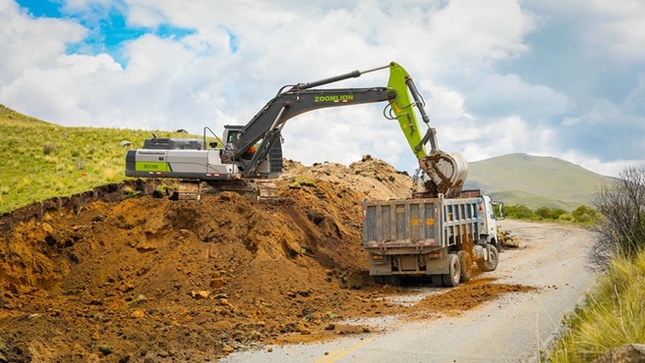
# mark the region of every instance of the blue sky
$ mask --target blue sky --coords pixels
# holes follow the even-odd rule
[[[462,153],[470,162],[514,152],[558,157],[605,175],[616,175],[627,166],[645,164],[645,2],[637,0],[614,1],[494,0],[484,2],[468,0],[405,0],[396,2],[375,0],[247,1],[242,2],[147,0],[0,0],[0,38],[4,51],[0,55],[0,103],[24,113],[61,125],[173,130],[183,128],[200,135],[204,126],[220,131],[225,124],[245,124],[283,85],[316,80],[351,71],[370,69],[396,61],[408,69],[424,98],[442,150]],[[326,161],[348,164],[369,153],[403,170],[414,171],[416,164],[397,125],[381,117],[382,104],[310,112],[289,122],[283,130],[285,156],[309,164]],[[373,73],[339,83],[333,87],[386,86],[388,73]]]

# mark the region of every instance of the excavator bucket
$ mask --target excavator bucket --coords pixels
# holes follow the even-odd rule
[[[438,151],[423,157],[419,160],[420,167],[424,170],[430,179],[424,186],[425,191],[428,195],[435,196],[441,193],[448,197],[454,197],[459,195],[463,187],[468,171],[468,164],[461,154]]]
[[[447,153],[438,149],[436,139],[435,130],[430,127],[424,135],[420,130],[415,111],[415,106],[421,115],[424,122],[429,125],[429,118],[425,112],[422,100],[410,76],[404,68],[395,62],[390,62],[390,75],[388,86],[396,91],[396,97],[390,104],[404,134],[413,152],[419,160],[420,168],[427,174],[430,179],[425,185],[425,195],[432,196],[443,194],[448,197],[458,196],[462,189],[468,172],[468,165],[463,156],[457,153]],[[425,145],[429,141],[431,148],[430,154],[426,154]]]

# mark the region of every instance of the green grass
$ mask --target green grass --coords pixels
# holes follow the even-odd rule
[[[619,258],[613,260],[608,271],[601,276],[593,293],[587,296],[586,305],[578,309],[566,322],[568,331],[558,342],[548,358],[551,363],[568,362],[588,362],[604,355],[609,350],[630,343],[645,343],[645,250],[641,250],[634,260]]]
[[[128,148],[119,144],[125,140],[132,142],[134,148],[142,146],[145,138],[151,137],[152,131],[102,128],[76,127],[65,127],[45,122],[22,114],[0,105],[0,173],[0,213],[7,212],[35,202],[58,196],[65,196],[88,190],[96,186],[123,181],[125,177],[125,155]],[[178,133],[154,131],[160,137],[199,137]]]

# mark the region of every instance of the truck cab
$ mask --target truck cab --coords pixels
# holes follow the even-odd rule
[[[487,238],[487,242],[493,244],[498,250],[500,249],[499,242],[497,239],[497,225],[496,220],[504,220],[503,209],[503,202],[494,201],[487,195],[482,195],[482,211],[481,215],[482,219],[482,226],[481,230],[484,231]],[[498,208],[498,213],[494,210],[496,205]]]

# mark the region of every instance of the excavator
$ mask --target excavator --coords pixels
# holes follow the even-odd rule
[[[412,152],[418,160],[420,169],[426,174],[422,176],[424,191],[419,194],[424,197],[435,197],[440,194],[450,197],[459,195],[468,172],[467,162],[460,154],[441,151],[438,147],[435,129],[429,125],[430,119],[424,109],[425,103],[408,72],[395,61],[388,65],[364,71],[356,71],[312,82],[283,86],[273,98],[245,125],[226,125],[220,142],[207,142],[207,131],[216,136],[210,128],[205,127],[203,139],[153,137],[145,140],[143,148],[128,150],[126,157],[126,177],[173,178],[205,182],[217,190],[257,190],[260,196],[272,194],[262,181],[279,177],[283,169],[281,131],[288,120],[306,112],[326,108],[382,102],[387,102],[382,114],[386,119],[397,120]],[[322,86],[359,76],[388,68],[390,72],[387,86],[359,88],[318,88]],[[421,130],[417,118],[417,112],[427,127],[425,131]],[[429,142],[430,151],[426,153],[426,146]]]

